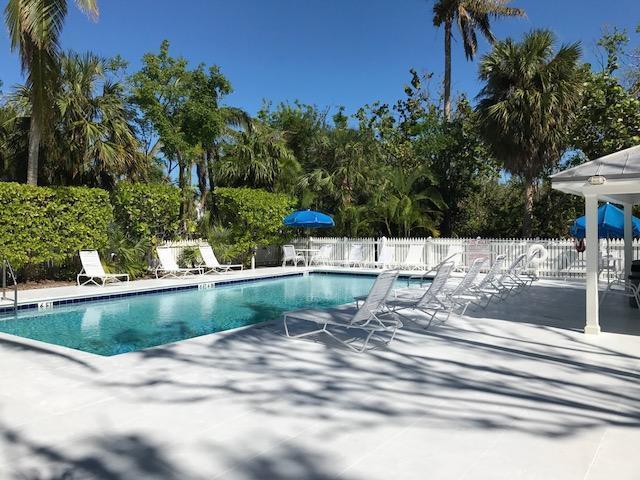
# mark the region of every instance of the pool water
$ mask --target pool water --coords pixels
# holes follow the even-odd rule
[[[351,302],[354,296],[366,295],[374,281],[373,276],[312,274],[221,286],[206,290],[192,290],[167,292],[58,307],[42,311],[26,310],[0,320],[0,332],[6,333],[106,356],[115,355],[275,319],[281,318],[284,312],[299,308],[324,308]]]

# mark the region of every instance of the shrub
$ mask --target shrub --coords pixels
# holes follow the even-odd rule
[[[49,261],[59,264],[77,255],[80,249],[101,249],[106,245],[109,226],[113,219],[113,213],[108,193],[101,189],[81,187],[60,187],[52,188],[13,183],[1,182],[0,187],[0,256],[7,258],[16,269]]]
[[[245,261],[253,250],[257,247],[283,243],[287,237],[283,225],[283,217],[290,213],[294,208],[296,201],[292,198],[284,194],[271,193],[263,190],[246,188],[217,188],[214,193],[219,224],[230,230],[229,238],[233,241],[225,255],[230,258],[241,258]]]
[[[133,239],[173,239],[180,233],[180,190],[172,185],[161,183],[146,184],[140,183],[132,184],[123,182],[118,185],[112,194],[112,200],[116,221],[123,229],[125,235]]]
[[[115,273],[125,273],[129,274],[131,278],[138,278],[144,276],[147,272],[148,263],[147,259],[150,249],[150,239],[144,238],[137,240],[132,240],[124,234],[122,229],[118,224],[113,224],[109,231],[108,243],[106,247],[102,252],[102,259],[106,264],[108,271]]]

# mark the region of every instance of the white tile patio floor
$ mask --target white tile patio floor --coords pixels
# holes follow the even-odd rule
[[[425,330],[409,324],[389,347],[360,356],[326,343],[284,339],[280,324],[269,324],[197,338],[116,357],[101,357],[5,335],[0,336],[0,478],[41,480],[122,479],[356,480],[399,479],[640,479],[640,314],[628,308],[622,298],[608,297],[602,308],[603,335],[589,337],[579,332],[584,319],[584,291],[562,283],[544,282],[505,302]]]

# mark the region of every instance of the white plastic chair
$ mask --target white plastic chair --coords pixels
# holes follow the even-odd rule
[[[114,274],[105,272],[98,253],[96,250],[84,250],[79,252],[80,259],[82,264],[82,270],[77,276],[77,283],[79,287],[91,283],[100,286],[105,286],[109,281],[120,282],[124,279],[129,282],[129,274]],[[81,278],[87,278],[85,282],[81,283]],[[100,284],[95,280],[101,280]]]
[[[299,262],[305,263],[305,257],[301,255],[297,254],[294,245],[282,245],[283,255],[283,259],[282,266],[284,267],[287,262],[292,262],[294,266],[298,267],[297,266]]]
[[[203,274],[203,267],[185,268],[179,267],[170,250],[168,247],[157,247],[156,250],[159,262],[159,266],[155,270],[155,274],[156,278],[164,278],[168,277],[183,278],[190,274]],[[165,273],[160,276],[161,272]]]
[[[333,245],[325,244],[320,247],[318,252],[313,255],[310,260],[309,265],[313,265],[314,264],[318,265],[322,264],[323,265],[327,264],[330,260],[333,252]]]
[[[447,311],[449,307],[445,302],[446,296],[446,288],[455,267],[454,262],[444,262],[438,269],[433,279],[428,288],[408,288],[396,291],[394,296],[390,296],[385,303],[386,307],[395,312],[406,309],[419,311],[429,315],[429,325],[439,311]]]
[[[220,264],[216,257],[214,252],[209,244],[204,245],[200,245],[199,248],[200,254],[204,263],[204,270],[203,268],[205,274],[212,273],[222,273],[227,272],[233,268],[237,268],[243,270],[243,264]]]
[[[407,255],[401,265],[400,265],[402,269],[409,270],[415,270],[424,269],[425,265],[423,259],[423,252],[424,248],[423,245],[412,244],[409,248]]]
[[[397,329],[402,327],[402,323],[398,319],[384,318],[383,306],[393,287],[399,271],[383,271],[376,279],[366,299],[360,308],[352,304],[329,309],[307,309],[288,312],[283,316],[285,335],[290,338],[301,338],[311,335],[326,334],[351,350],[361,353],[366,350],[371,339],[376,335],[390,334],[390,339],[383,343],[389,344],[395,336]],[[333,327],[349,330],[355,329],[363,332],[367,335],[359,348],[355,346],[352,339],[344,340],[329,329]],[[319,328],[297,334],[291,334],[289,323],[292,319],[316,324]]]
[[[364,266],[364,246],[361,244],[352,244],[349,251],[348,258],[340,263],[346,266],[360,266],[360,267]]]

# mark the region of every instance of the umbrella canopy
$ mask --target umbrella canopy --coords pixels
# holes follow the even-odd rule
[[[607,203],[599,207],[598,212],[598,234],[599,238],[624,238],[624,215],[623,210],[611,204]],[[585,237],[586,220],[585,215],[576,219],[569,232],[573,237],[581,239]],[[632,233],[633,237],[640,237],[640,220],[636,217],[632,217]]]
[[[284,218],[284,224],[289,227],[308,228],[327,228],[334,227],[335,223],[332,217],[321,212],[309,210],[299,210],[289,215]]]

